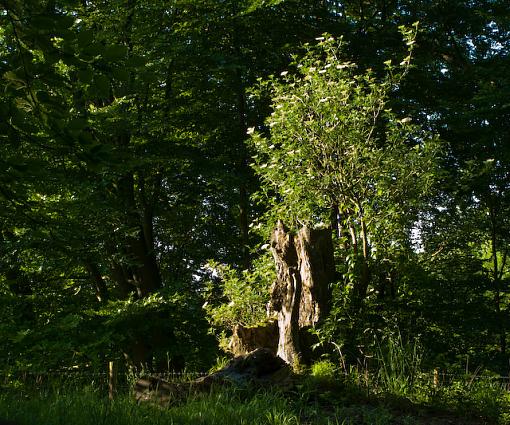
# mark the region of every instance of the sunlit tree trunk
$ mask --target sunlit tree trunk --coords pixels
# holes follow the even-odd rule
[[[277,316],[279,337],[277,355],[290,364],[309,361],[310,351],[309,340],[304,340],[300,337],[307,329],[316,325],[325,317],[329,310],[331,301],[330,283],[334,280],[335,272],[332,237],[331,229],[311,229],[304,226],[295,236],[279,221],[271,239],[271,249],[276,266],[277,276],[272,288],[269,310],[270,316]]]

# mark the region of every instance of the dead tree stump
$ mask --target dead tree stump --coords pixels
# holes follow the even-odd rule
[[[277,319],[279,333],[277,355],[285,361],[291,364],[299,360],[300,349],[299,346],[299,327],[298,322],[302,283],[299,270],[298,257],[293,235],[289,233],[281,221],[278,221],[278,224],[272,235],[271,244],[271,250],[275,262],[276,270],[276,280],[273,285],[271,291],[271,298],[269,310],[270,316],[273,312]]]
[[[331,305],[331,291],[330,284],[334,281],[335,275],[335,269],[333,251],[332,234],[330,229],[311,229],[307,227],[303,227],[295,238],[295,243],[298,257],[302,287],[299,311],[299,328],[316,326],[329,312]]]
[[[269,315],[277,318],[279,334],[277,355],[290,364],[301,361],[307,361],[309,347],[301,346],[300,331],[314,326],[322,320],[329,311],[331,299],[330,283],[334,280],[335,274],[332,237],[330,229],[311,229],[304,226],[294,237],[279,220],[277,226],[273,232],[271,240],[271,250],[275,263],[277,274],[276,280],[272,287],[270,304],[268,310]]]
[[[335,270],[333,250],[332,233],[330,229],[312,229],[304,226],[296,235],[289,232],[282,221],[278,221],[271,238],[271,249],[276,269],[276,279],[272,286],[268,311],[269,324],[262,326],[248,328],[240,326],[234,328],[229,350],[236,356],[243,355],[257,348],[267,348],[289,364],[302,361],[308,363],[312,356],[311,350],[314,340],[308,330],[322,321],[329,312],[331,301],[331,291],[330,284],[335,280]]]
[[[277,354],[278,340],[278,327],[276,321],[271,321],[264,325],[249,327],[238,325],[234,326],[233,333],[228,346],[228,351],[232,353],[235,357],[244,355],[258,348],[265,348],[270,350],[275,355]]]
[[[264,348],[259,348],[249,353],[235,358],[226,366],[222,369],[209,375],[188,382],[172,383],[157,377],[146,377],[138,380],[134,387],[134,396],[138,403],[145,402],[155,403],[167,407],[184,401],[192,394],[208,392],[216,386],[241,385],[255,385],[263,387],[274,385],[285,386],[293,384],[293,376],[290,366],[268,349]]]

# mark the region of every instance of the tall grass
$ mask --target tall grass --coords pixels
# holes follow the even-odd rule
[[[167,408],[144,404],[137,404],[124,388],[114,400],[107,400],[107,389],[99,379],[84,387],[81,380],[74,382],[70,380],[47,382],[45,386],[18,386],[0,390],[0,425],[5,418],[21,425],[143,425],[284,425],[381,425],[400,424],[413,425],[435,422],[422,418],[424,408],[452,412],[459,417],[483,417],[487,419],[485,423],[510,424],[510,395],[497,380],[476,379],[470,376],[437,386],[433,384],[432,375],[421,372],[422,349],[416,341],[406,342],[399,335],[379,341],[368,369],[368,362],[362,362],[364,368],[352,368],[346,372],[344,365],[325,360],[319,361],[311,367],[309,376],[303,377],[288,389],[218,388],[206,394],[192,395],[180,404]],[[127,386],[134,377],[126,379]],[[455,424],[464,424],[460,418]]]
[[[490,419],[499,424],[510,425],[510,393],[506,387],[496,380],[486,376],[465,376],[462,380],[459,376],[448,384],[434,389],[429,399],[432,404],[442,406],[447,409],[459,412],[463,412],[467,415],[480,415]]]
[[[400,333],[396,335],[388,337],[376,344],[377,371],[375,375],[376,380],[376,384],[382,391],[396,395],[405,397],[411,395],[416,389],[416,384],[421,372],[422,356],[422,349],[419,343],[416,339],[412,341],[404,342]]]
[[[274,389],[236,388],[218,388],[211,393],[192,396],[183,403],[169,408],[162,408],[154,405],[138,404],[127,394],[123,394],[110,401],[103,390],[99,391],[90,387],[79,390],[68,387],[65,391],[60,389],[56,392],[52,390],[27,393],[16,391],[0,392],[0,420],[5,419],[12,421],[19,425],[209,425],[386,425],[393,423],[391,414],[382,406],[344,406],[334,394],[317,398],[302,389],[297,388],[290,392]],[[331,375],[327,375],[327,382],[319,373],[320,383],[329,382]]]
[[[122,395],[111,401],[92,390],[76,391],[71,393],[47,394],[34,397],[27,397],[6,393],[0,395],[0,418],[10,420],[20,425],[145,425],[229,425],[298,425],[311,422],[302,422],[300,417],[301,413],[288,399],[278,392],[264,391],[249,392],[223,389],[214,393],[192,397],[184,404],[166,409],[151,405],[137,404],[129,395]],[[331,418],[321,415],[314,418],[312,424],[327,425],[337,423]]]
[[[368,398],[376,396],[383,402],[398,409],[404,406],[411,409],[429,408],[442,411],[447,411],[455,415],[469,417],[482,417],[490,423],[510,425],[510,391],[493,376],[487,376],[461,375],[453,377],[448,383],[434,383],[433,372],[427,373],[422,370],[423,349],[417,340],[405,341],[399,333],[385,338],[377,342],[373,358],[359,362],[360,366],[351,368],[345,372],[347,382],[357,389],[362,389]],[[377,412],[377,422],[374,418],[372,423],[385,423],[384,414]]]

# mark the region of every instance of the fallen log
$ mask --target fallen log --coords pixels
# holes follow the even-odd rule
[[[215,386],[229,386],[262,385],[260,386],[276,385],[281,386],[289,384],[292,380],[293,376],[291,369],[288,364],[267,348],[259,348],[243,356],[238,356],[222,369],[211,374],[186,383],[172,383],[157,377],[145,377],[138,380],[134,387],[134,396],[137,402],[149,402],[158,404],[162,406],[169,406],[186,400],[190,395],[203,392],[208,392]]]

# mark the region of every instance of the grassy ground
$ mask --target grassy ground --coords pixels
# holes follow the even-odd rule
[[[343,425],[385,425],[389,424],[412,425],[453,425],[510,424],[510,397],[497,386],[483,385],[453,385],[438,391],[422,388],[413,395],[405,396],[370,390],[362,385],[325,377],[305,377],[302,381],[285,391],[274,389],[218,389],[208,394],[190,396],[186,402],[165,408],[148,405],[138,405],[128,394],[120,395],[113,401],[109,401],[102,390],[87,388],[79,390],[68,385],[49,391],[3,390],[0,394],[0,418],[22,425],[192,425]]]

